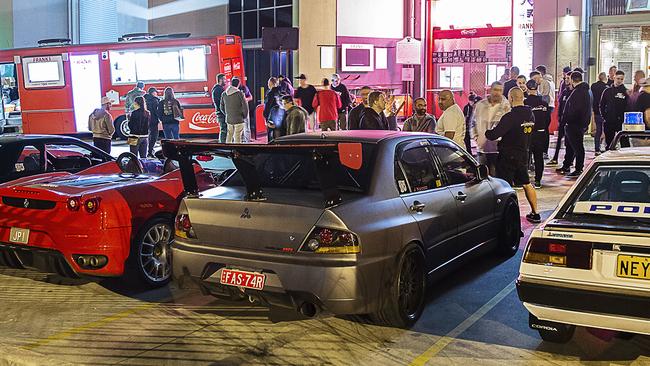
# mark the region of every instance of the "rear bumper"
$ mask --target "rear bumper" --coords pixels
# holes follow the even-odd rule
[[[53,250],[34,248],[28,248],[19,246],[0,243],[0,265],[19,269],[30,268],[49,273],[56,273],[62,276],[73,278],[79,277],[60,252]]]
[[[198,284],[204,292],[217,296],[243,292],[267,304],[296,309],[306,302],[316,305],[320,312],[338,315],[371,313],[376,310],[377,306],[382,275],[387,268],[388,260],[363,261],[354,259],[325,261],[309,256],[297,258],[295,254],[285,254],[249,253],[240,256],[234,251],[218,248],[208,248],[185,243],[177,239],[173,246],[173,274],[181,283],[187,279]],[[237,288],[220,284],[221,268],[229,268],[266,274],[266,281],[263,291]]]
[[[590,289],[570,287],[566,285],[547,281],[529,280],[521,277],[517,282],[517,289],[519,297],[528,311],[540,319],[555,322],[644,334],[650,334],[650,294],[637,293],[617,292],[606,290],[599,291]]]

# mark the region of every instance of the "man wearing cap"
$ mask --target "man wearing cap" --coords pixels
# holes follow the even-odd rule
[[[650,78],[644,78],[639,81],[640,93],[637,100],[635,110],[643,113],[646,127],[647,130],[650,130]]]
[[[103,151],[110,154],[111,150],[111,140],[115,130],[112,116],[107,112],[111,109],[112,101],[107,97],[105,96],[101,98],[101,108],[95,110],[90,114],[88,122],[88,128],[92,133],[94,146]]]
[[[144,89],[145,85],[144,82],[138,81],[135,87],[126,94],[125,99],[125,111],[128,118],[134,109],[133,103],[136,97],[144,97],[145,93]]]
[[[299,82],[299,87],[295,89],[294,98],[299,99],[303,108],[304,108],[308,115],[307,118],[307,122],[306,131],[308,132],[312,131],[312,132],[316,131],[316,115],[315,110],[312,104],[317,92],[316,88],[312,85],[307,82],[307,78],[305,74],[301,74],[296,78]]]
[[[530,146],[530,153],[532,156],[535,168],[534,188],[541,188],[541,181],[544,169],[544,160],[543,156],[548,145],[549,133],[548,129],[551,121],[551,112],[548,104],[542,97],[538,95],[538,83],[534,80],[530,80],[526,83],[528,91],[524,104],[530,107],[534,117],[535,123],[531,137]]]

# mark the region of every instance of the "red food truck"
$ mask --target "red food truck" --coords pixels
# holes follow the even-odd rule
[[[160,97],[165,87],[171,86],[184,109],[184,119],[180,124],[180,134],[214,135],[220,131],[210,93],[217,74],[224,73],[229,78],[237,76],[245,83],[241,38],[230,35],[205,38],[189,38],[189,34],[158,36],[150,34],[140,34],[121,37],[119,42],[106,44],[71,45],[65,40],[50,40],[38,42],[42,47],[7,50],[0,50],[0,69],[3,92],[0,125],[12,126],[21,121],[23,133],[40,134],[73,134],[88,133],[88,116],[96,108],[100,107],[101,97],[108,96],[113,102],[111,113],[114,117],[117,137],[124,137],[128,132],[124,106],[125,96],[139,80],[145,83],[145,90],[152,86],[157,88]]]

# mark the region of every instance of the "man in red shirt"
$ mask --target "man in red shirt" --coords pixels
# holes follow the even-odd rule
[[[337,92],[329,89],[329,81],[326,77],[323,81],[323,90],[318,91],[313,101],[313,105],[314,109],[319,108],[318,113],[318,120],[322,131],[329,130],[333,131],[336,130],[336,125],[338,117],[338,111],[342,106],[341,98]]]

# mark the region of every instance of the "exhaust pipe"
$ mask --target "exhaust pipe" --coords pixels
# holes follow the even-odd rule
[[[83,267],[87,266],[88,262],[84,256],[79,256],[77,260],[78,265],[82,267]]]
[[[94,256],[90,258],[89,262],[90,266],[95,267],[97,267],[99,263],[99,261],[97,257]]]
[[[306,317],[311,318],[315,317],[318,313],[318,308],[312,303],[308,302],[304,302],[298,309],[299,313]]]

